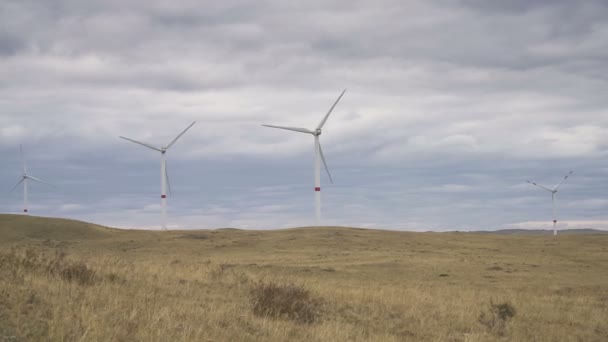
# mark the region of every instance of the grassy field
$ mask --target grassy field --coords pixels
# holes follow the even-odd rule
[[[608,235],[517,236],[459,233],[412,233],[327,227],[266,231],[221,230],[156,232],[116,230],[76,221],[8,215],[0,215],[0,341],[382,341],[608,341]]]

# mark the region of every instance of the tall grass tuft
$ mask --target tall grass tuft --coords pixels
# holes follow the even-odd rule
[[[45,254],[39,253],[31,249],[22,250],[13,248],[10,252],[0,256],[0,268],[9,271],[15,278],[27,272],[45,272],[51,276],[57,276],[66,281],[70,282],[74,282],[84,286],[91,285],[99,280],[95,271],[85,263],[81,261],[71,261],[66,258],[66,253],[60,250],[56,250],[54,257],[47,257]]]

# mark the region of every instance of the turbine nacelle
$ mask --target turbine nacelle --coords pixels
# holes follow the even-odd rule
[[[317,128],[312,134],[315,136],[320,136],[322,134],[322,130],[319,128]]]

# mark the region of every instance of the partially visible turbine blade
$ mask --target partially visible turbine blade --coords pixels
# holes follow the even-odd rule
[[[25,162],[22,146],[20,143],[20,154],[23,167],[23,173],[26,174],[27,174],[26,164]]]
[[[346,91],[346,89],[343,90],[343,91],[337,99],[329,110],[325,117],[323,119],[318,126],[317,129],[321,129],[324,125],[326,122],[328,118],[339,101]]]
[[[191,124],[175,138],[166,148],[167,149],[168,149],[184,134],[197,122],[195,121]]]
[[[128,138],[122,136],[118,136],[121,138],[132,142],[149,148],[160,152],[162,151],[160,149],[149,144],[148,144],[141,142]]]
[[[310,130],[305,128],[289,127],[281,126],[269,125],[263,124],[262,126],[266,127],[282,129],[287,130],[304,133],[313,134],[314,134],[314,132]]]
[[[35,181],[49,185],[54,187],[54,185],[45,181],[42,180],[32,176],[27,175],[29,176],[26,177]]]
[[[550,192],[552,192],[554,191],[550,189],[536,183],[531,181],[526,181],[526,182],[539,187]]]
[[[19,185],[25,180],[25,177],[24,177],[12,188],[11,189],[9,192],[10,193]]]
[[[326,171],[329,177],[330,183],[334,184],[333,183],[333,180],[327,165],[320,142],[319,143],[319,149],[320,155]]]
[[[564,177],[562,181],[553,188],[554,191],[558,189],[568,178],[574,171],[573,170],[571,171]]]
[[[168,170],[167,163],[165,160],[165,180],[166,178],[167,187],[169,194],[172,195],[171,185],[170,184],[169,175]]]

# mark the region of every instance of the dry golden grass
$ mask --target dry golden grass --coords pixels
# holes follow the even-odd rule
[[[608,235],[517,236],[447,233],[410,233],[339,228],[308,228],[274,231],[245,231],[233,230],[156,232],[115,230],[73,221],[0,215],[0,341],[403,341],[608,341]],[[300,298],[319,319],[301,320],[289,315],[256,315],[254,311],[255,287],[261,284],[292,285],[308,293]],[[495,304],[510,303],[516,311],[515,316],[505,321],[502,328],[480,323],[480,314],[491,315],[491,302]],[[93,282],[78,282],[79,275],[90,276],[84,268],[94,273]]]

